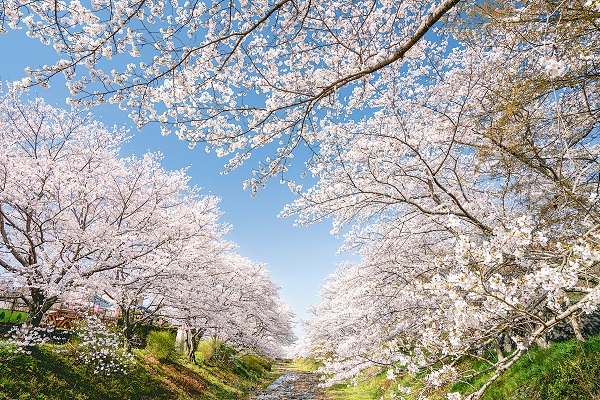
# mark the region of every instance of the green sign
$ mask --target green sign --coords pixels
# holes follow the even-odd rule
[[[27,313],[23,312],[13,312],[11,316],[10,317],[10,322],[13,323],[21,323],[25,321],[27,317]]]

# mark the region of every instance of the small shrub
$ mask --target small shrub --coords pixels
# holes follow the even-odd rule
[[[242,357],[242,361],[247,365],[247,367],[253,370],[258,373],[262,373],[262,371],[271,371],[272,367],[271,363],[255,355],[251,354],[247,354]]]
[[[171,358],[175,350],[175,343],[176,337],[171,333],[167,331],[153,331],[148,334],[146,341],[146,349],[158,360],[163,361]]]
[[[204,361],[212,359],[212,357],[215,351],[213,344],[213,339],[207,340],[201,340],[198,345],[196,353],[196,357],[197,361]]]
[[[214,351],[211,358],[214,361],[222,363],[229,365],[236,359],[237,352],[234,347],[229,346],[219,340],[218,342],[213,342],[214,347]]]
[[[559,364],[553,367],[545,378],[541,390],[542,398],[550,400],[579,399],[584,400],[595,398],[600,394],[600,382],[589,378],[600,376],[600,367],[598,353],[588,356],[578,354],[571,359],[565,359]]]

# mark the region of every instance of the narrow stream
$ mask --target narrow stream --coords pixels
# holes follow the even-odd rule
[[[309,372],[300,371],[287,364],[277,368],[284,373],[266,388],[257,392],[250,396],[252,400],[327,400],[324,390],[318,387],[319,379],[317,375]]]

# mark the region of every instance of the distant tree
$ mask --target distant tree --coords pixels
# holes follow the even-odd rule
[[[167,309],[171,312],[170,318],[178,318],[194,327],[220,329],[221,335],[241,338],[236,344],[274,352],[265,345],[258,346],[256,341],[270,341],[275,346],[288,342],[291,335],[291,315],[284,307],[264,266],[232,253],[232,244],[222,238],[230,227],[219,222],[218,198],[199,195],[198,190],[188,185],[189,178],[184,170],[170,172],[162,169],[158,155],[147,154],[142,157],[118,158],[119,145],[126,139],[121,131],[111,131],[77,112],[69,112],[52,107],[40,100],[22,101],[17,91],[10,90],[0,101],[0,272],[25,289],[22,296],[29,308],[27,324],[38,327],[45,312],[59,300],[78,298],[86,304],[93,294],[109,297],[121,314],[127,349],[137,327]],[[191,310],[192,314],[180,317],[180,310]],[[139,309],[140,303],[146,307],[144,313]]]
[[[165,301],[168,307],[163,311],[178,321],[184,333],[183,344],[184,350],[191,361],[195,361],[195,354],[199,341],[204,336],[212,336],[236,348],[250,350],[275,357],[283,355],[283,347],[289,345],[293,338],[291,320],[292,314],[288,306],[280,299],[278,290],[269,277],[265,265],[254,262],[229,250],[208,261],[202,259],[202,255],[198,253],[189,257],[191,272],[179,287]]]
[[[123,326],[122,330],[128,347],[139,325],[152,321],[168,303],[166,294],[173,291],[179,291],[188,281],[189,270],[181,267],[181,260],[189,255],[185,252],[194,251],[193,255],[198,262],[218,256],[222,248],[221,237],[227,230],[217,222],[220,215],[218,207],[219,199],[211,196],[201,196],[187,185],[188,177],[182,171],[168,172],[159,167],[153,156],[140,159],[129,159],[125,169],[113,172],[113,179],[118,182],[119,202],[113,205],[112,209],[120,213],[127,213],[126,209],[139,210],[147,205],[153,209],[146,217],[147,221],[154,218],[154,226],[148,225],[149,230],[140,231],[136,240],[123,242],[122,250],[132,247],[143,254],[113,270],[106,271],[88,284],[88,290],[109,297],[118,308]],[[145,225],[133,219],[120,225],[122,232],[135,231]],[[192,249],[187,242],[195,242],[196,246]]]

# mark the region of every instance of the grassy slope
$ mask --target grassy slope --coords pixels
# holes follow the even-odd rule
[[[600,399],[600,335],[589,339],[582,344],[572,341],[553,344],[549,349],[534,349],[527,354],[501,377],[486,391],[485,400],[500,399],[556,400],[577,399],[585,400]]]
[[[547,349],[532,349],[516,363],[485,392],[484,400],[502,400],[506,399],[525,400],[585,400],[600,399],[600,334],[579,345],[575,340],[553,344]],[[395,383],[385,379],[384,373],[369,377],[355,386],[337,385],[328,390],[334,400],[360,400],[377,399],[389,392],[389,388],[398,384],[418,388],[418,383],[407,377]],[[447,392],[470,393],[483,384],[489,375],[485,375],[466,383],[460,383],[428,395],[429,400],[444,399]],[[463,367],[471,369],[481,369],[486,365],[482,362],[466,363]],[[414,398],[408,394],[406,400]]]
[[[386,382],[382,373],[378,375],[371,375],[367,378],[363,378],[361,382],[356,385],[338,384],[327,389],[327,393],[332,400],[343,400],[347,399],[356,400],[362,400],[379,399],[385,392],[387,382]],[[295,364],[298,369],[304,371],[314,371],[318,369],[319,365],[312,360],[302,359],[298,359]]]
[[[191,364],[179,358],[161,363],[143,351],[136,352],[136,364],[130,367],[128,375],[93,375],[92,369],[64,353],[56,354],[46,347],[29,355],[0,353],[0,399],[161,399],[245,399],[247,390],[264,385],[273,379],[269,364],[259,358],[249,355],[226,362],[216,362],[202,361],[197,365]],[[203,354],[199,352],[198,359],[202,359]]]
[[[347,399],[358,400],[362,400],[379,399],[385,392],[385,382],[383,376],[375,376],[355,385],[344,385],[342,384],[336,385],[328,389],[328,393],[333,400],[343,400]]]

